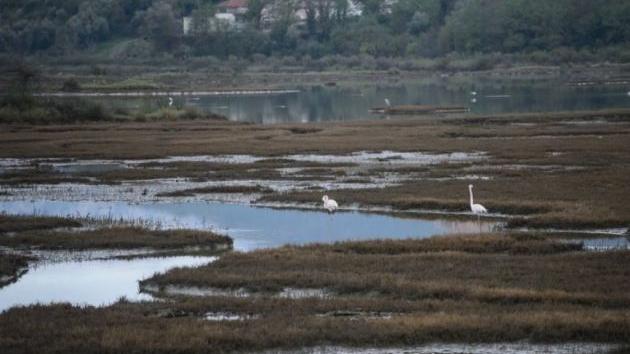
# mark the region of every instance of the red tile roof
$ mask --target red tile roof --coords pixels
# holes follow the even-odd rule
[[[248,0],[226,0],[219,4],[218,6],[222,8],[239,8],[248,7]]]

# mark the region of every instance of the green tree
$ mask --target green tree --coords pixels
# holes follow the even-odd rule
[[[246,16],[255,29],[260,29],[262,24],[262,20],[263,10],[270,4],[270,0],[250,0],[248,6],[248,10]]]
[[[8,79],[9,85],[6,96],[1,99],[2,100],[1,105],[10,105],[22,110],[28,109],[35,104],[35,100],[33,96],[33,92],[38,83],[40,76],[40,72],[32,66],[28,64],[22,59],[16,61],[16,63],[11,65],[2,76]]]
[[[348,17],[349,5],[349,0],[334,0],[334,8],[333,12],[334,16],[334,19],[337,24],[344,24]]]
[[[180,34],[181,30],[179,22],[175,17],[172,6],[166,1],[162,0],[154,3],[146,12],[143,23],[143,33],[153,44],[158,51],[173,52],[180,44],[181,38]]]
[[[70,18],[66,24],[70,30],[74,33],[74,37],[77,41],[76,45],[80,48],[86,48],[97,42],[103,41],[108,38],[110,30],[108,21],[102,14],[107,11],[103,7],[109,4],[102,1],[97,2],[85,2],[80,5],[78,13]]]
[[[384,7],[385,3],[385,2],[381,0],[356,0],[356,1],[361,7],[364,15],[371,16],[375,16],[380,15]]]

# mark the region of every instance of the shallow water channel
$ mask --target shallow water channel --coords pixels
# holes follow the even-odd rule
[[[317,210],[302,210],[261,207],[245,204],[230,204],[215,202],[159,202],[131,203],[127,202],[49,201],[0,201],[0,213],[28,215],[64,216],[100,219],[107,221],[124,221],[162,228],[184,228],[210,230],[230,235],[234,240],[234,249],[241,251],[247,251],[284,245],[382,238],[404,238],[456,233],[487,232],[499,226],[497,222],[462,220],[404,218],[391,215],[346,211],[330,214]],[[186,267],[202,265],[212,261],[214,257],[175,257],[161,258],[154,257],[128,260],[114,259],[93,259],[38,263],[14,283],[0,289],[0,312],[14,305],[25,305],[35,303],[66,302],[77,304],[102,305],[111,303],[124,296],[130,300],[142,300],[151,299],[150,295],[139,293],[138,281],[157,272],[163,272],[174,267]]]
[[[231,236],[234,240],[234,249],[241,251],[248,251],[260,248],[276,247],[287,244],[299,244],[382,238],[406,238],[458,233],[487,232],[498,226],[497,222],[471,220],[456,220],[416,218],[403,218],[392,215],[369,213],[354,211],[343,211],[331,214],[318,210],[302,210],[262,207],[246,204],[236,204],[200,201],[190,202],[150,202],[140,203],[118,202],[64,201],[0,201],[0,213],[91,218],[118,221],[122,220],[162,228],[181,228],[211,230]]]
[[[163,272],[176,267],[193,267],[203,265],[213,261],[216,257],[202,257],[181,256],[177,257],[144,258],[129,260],[98,260],[51,262],[41,263],[33,267],[16,282],[0,289],[0,312],[14,306],[38,303],[47,304],[53,302],[67,302],[75,304],[97,306],[111,304],[123,296],[131,301],[151,300],[152,296],[140,292],[138,281],[159,272]]]

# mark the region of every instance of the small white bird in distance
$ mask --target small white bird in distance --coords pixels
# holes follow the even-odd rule
[[[169,97],[169,107],[171,107],[173,105],[174,101],[172,97]]]
[[[329,213],[334,213],[338,207],[338,203],[335,200],[331,199],[326,195],[325,194],[322,198],[324,207]]]
[[[387,98],[384,99],[384,100],[386,104],[387,107],[391,107],[391,103],[389,99]]]
[[[471,93],[469,93],[473,96],[476,96],[477,94],[477,92],[475,91],[471,91]]]

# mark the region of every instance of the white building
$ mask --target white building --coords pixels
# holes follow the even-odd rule
[[[194,31],[215,31],[219,29],[241,29],[245,26],[249,0],[227,0],[220,3],[216,6],[217,12],[214,16],[208,19],[207,26],[196,26],[193,22],[193,17],[189,16],[183,18],[183,31],[184,35],[189,35]],[[286,0],[277,0],[273,1],[262,10],[261,19],[262,27],[268,30],[277,18],[278,11],[278,2]],[[296,3],[293,16],[297,25],[305,24],[307,18],[306,3],[302,0]],[[348,0],[348,6],[346,15],[350,17],[359,16],[362,14],[362,8],[354,1]],[[384,0],[390,5],[396,0]]]

